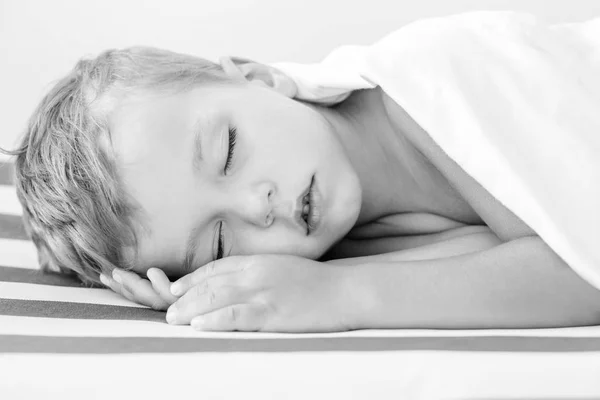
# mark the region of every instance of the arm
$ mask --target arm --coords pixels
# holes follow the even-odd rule
[[[450,257],[484,250],[492,248],[501,244],[503,242],[486,226],[470,226],[436,234],[436,237],[428,242],[422,242],[411,248],[405,248],[401,250],[366,256],[337,259],[327,261],[328,264],[339,265],[355,265],[376,262],[410,261],[425,260]],[[442,234],[447,235],[444,237],[439,236]],[[419,240],[424,236],[418,236]],[[470,228],[467,232],[466,228]],[[406,237],[409,239],[413,237]]]
[[[469,235],[473,240],[473,234],[479,234],[483,237],[487,236],[487,242],[493,237],[498,244],[502,242],[494,232],[487,225],[466,225],[437,232],[424,234],[420,234],[402,235],[398,236],[394,235],[363,239],[359,239],[346,237],[330,249],[321,257],[320,261],[325,261],[351,258],[356,259],[368,256],[403,252],[409,250],[434,244],[444,247],[444,242],[454,242],[454,239],[460,238]],[[429,255],[436,246],[428,247],[428,251],[418,251],[417,253],[425,255],[429,258],[436,258]],[[465,244],[464,249],[470,248]]]
[[[595,325],[600,323],[600,292],[581,278],[537,236],[527,236],[479,251],[438,259],[403,261],[370,260],[352,267],[351,285],[356,299],[355,328],[441,328],[449,329],[512,328],[532,328]]]

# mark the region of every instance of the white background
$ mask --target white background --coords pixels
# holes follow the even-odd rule
[[[27,119],[43,95],[58,78],[66,74],[82,56],[94,55],[104,49],[134,45],[150,45],[193,54],[215,61],[221,55],[237,55],[265,63],[279,61],[317,62],[339,44],[370,44],[384,35],[413,20],[425,17],[446,15],[471,10],[515,10],[528,11],[554,22],[576,22],[600,15],[600,0],[293,0],[108,0],[94,1],[60,0],[0,0],[0,147],[13,148],[26,125]]]

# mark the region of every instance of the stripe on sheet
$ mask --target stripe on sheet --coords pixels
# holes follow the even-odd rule
[[[12,162],[4,161],[0,161],[0,185],[9,185],[13,184],[13,182],[14,164]]]
[[[254,339],[248,340],[217,338],[177,338],[131,337],[124,338],[114,337],[66,337],[48,336],[2,335],[0,339],[0,353],[89,353],[98,354],[133,353],[244,352],[356,352],[419,351],[504,352],[600,352],[600,338],[490,337],[387,337],[368,338],[364,337],[344,338],[276,339]]]
[[[56,301],[24,300],[20,300],[0,298],[0,315],[15,316],[37,317],[46,318],[87,319],[125,320],[132,321],[138,320],[158,322],[165,322],[165,313],[146,308],[108,305],[103,304],[81,303],[76,303]]]
[[[41,284],[54,286],[71,287],[82,287],[82,283],[73,277],[58,273],[52,272],[43,272],[40,270],[0,266],[0,282],[26,283],[37,284]]]
[[[22,221],[22,217],[18,215],[0,214],[0,238],[4,238],[22,240],[30,240],[26,232],[24,225]]]

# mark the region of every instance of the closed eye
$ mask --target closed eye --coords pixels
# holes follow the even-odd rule
[[[229,130],[229,139],[228,154],[226,162],[224,169],[224,173],[227,174],[231,166],[234,154],[236,141],[237,137],[237,131],[235,127],[230,127]]]

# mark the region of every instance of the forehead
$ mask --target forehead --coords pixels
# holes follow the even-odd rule
[[[201,115],[197,110],[199,106],[206,111],[209,106],[202,95],[206,91],[197,89],[183,92],[171,93],[163,93],[152,91],[136,92],[121,98],[108,117],[109,127],[113,142],[117,147],[115,151],[121,150],[118,145],[124,145],[137,140],[141,136],[149,136],[159,138],[163,136],[168,136],[179,133],[179,129],[187,122],[190,117]]]
[[[239,105],[247,106],[257,103],[256,93],[250,86],[240,86],[212,84],[182,91],[137,90],[122,96],[112,102],[111,109],[107,116],[111,137],[117,154],[125,162],[129,161],[125,158],[129,153],[118,153],[121,148],[136,148],[138,153],[148,150],[151,145],[156,144],[176,145],[180,143],[174,139],[182,135],[200,120],[206,120],[213,119],[218,115],[232,112]],[[252,96],[253,102],[247,102],[247,96]],[[148,141],[140,140],[144,138],[153,140]]]

